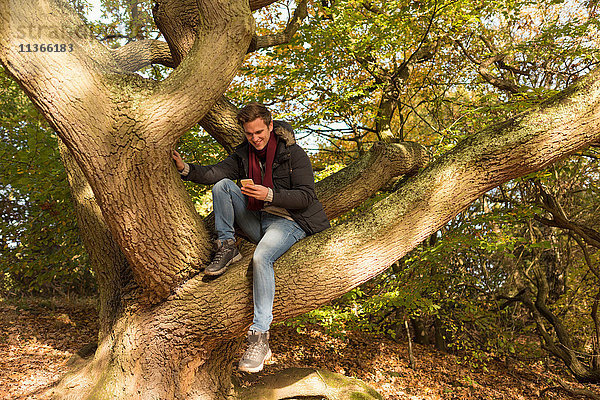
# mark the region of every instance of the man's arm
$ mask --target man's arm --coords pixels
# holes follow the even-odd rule
[[[213,184],[225,178],[234,179],[238,179],[240,175],[239,172],[239,165],[237,160],[233,154],[229,155],[226,159],[214,165],[203,166],[194,164],[189,164],[184,162],[178,153],[174,150],[172,156],[177,169],[180,173],[183,180],[190,181],[201,184]]]
[[[291,158],[291,189],[275,189],[273,192],[273,198],[271,205],[280,207],[291,210],[296,209],[303,209],[308,207],[316,198],[314,186],[314,177],[312,168],[309,157],[301,147],[297,145],[290,146]]]

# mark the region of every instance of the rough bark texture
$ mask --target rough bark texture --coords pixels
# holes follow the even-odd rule
[[[539,169],[600,139],[597,101],[600,91],[596,72],[548,104],[490,129],[462,142],[453,150],[410,180],[396,192],[367,211],[344,223],[305,239],[291,248],[275,265],[278,288],[275,306],[275,320],[280,321],[307,311],[342,294],[379,273],[448,221],[483,193],[501,183]],[[169,299],[175,304],[210,294],[224,299],[219,308],[211,310],[223,314],[227,324],[218,318],[211,319],[212,325],[223,337],[234,337],[241,333],[250,321],[250,289],[246,274],[247,265],[242,262],[220,278],[218,287],[196,278],[187,282]],[[231,315],[245,315],[239,325],[230,322]],[[246,290],[232,290],[244,286],[245,281]]]
[[[135,283],[131,274],[131,270],[118,245],[114,240],[105,222],[88,182],[71,154],[61,142],[59,142],[60,154],[66,170],[82,240],[86,248],[97,279],[99,298],[99,343],[111,332],[121,308],[123,295],[134,289]]]
[[[236,117],[238,109],[228,101],[225,97],[221,97],[213,106],[200,122],[201,126],[215,138],[225,149],[229,154],[239,144],[245,139],[243,131],[237,122]]]
[[[239,67],[253,33],[252,17],[243,3],[208,1],[196,4],[196,15],[202,16],[198,21],[198,40],[192,45],[187,62],[182,63],[165,81],[157,83],[134,75],[119,74],[113,54],[91,37],[76,15],[61,4],[50,0],[14,3],[3,0],[1,39],[2,61],[51,123],[82,169],[93,190],[107,223],[133,270],[136,281],[140,282],[152,301],[168,296],[172,288],[189,276],[208,260],[209,249],[206,232],[168,158],[172,146],[179,137],[202,117],[221,95]],[[20,26],[58,26],[75,50],[51,54],[19,52]],[[53,43],[53,32],[40,30],[38,43]]]
[[[141,40],[132,42],[113,51],[113,55],[116,64],[125,71],[134,72],[152,64],[160,64],[168,67],[175,68],[175,63],[167,43],[159,40]]]
[[[411,175],[427,164],[428,156],[424,147],[418,143],[410,142],[404,142],[395,144],[375,143],[368,153],[346,168],[320,181],[316,185],[317,196],[322,203],[329,218],[331,219],[358,206],[393,178],[402,175]]]

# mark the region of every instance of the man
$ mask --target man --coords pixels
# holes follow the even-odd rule
[[[177,152],[173,151],[173,159],[183,179],[202,184],[215,184],[212,191],[217,238],[217,250],[210,265],[206,267],[205,274],[215,276],[222,274],[230,264],[241,259],[234,237],[234,225],[238,226],[257,245],[252,259],[254,316],[248,335],[249,345],[239,364],[240,371],[259,372],[272,354],[268,344],[275,287],[273,263],[296,242],[306,236],[324,230],[330,226],[322,206],[315,194],[313,173],[310,161],[303,149],[296,144],[291,126],[283,121],[273,121],[270,111],[262,104],[252,103],[238,111],[237,118],[245,133],[246,141],[237,147],[231,155],[217,165],[203,166],[184,163]],[[240,188],[232,181],[252,179],[253,183]]]

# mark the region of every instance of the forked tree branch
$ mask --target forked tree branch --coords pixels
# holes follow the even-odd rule
[[[253,19],[246,3],[241,0],[234,1],[220,0],[204,0],[196,3],[200,20],[197,24],[195,41],[183,59],[174,53],[174,60],[182,59],[181,63],[176,68],[141,105],[150,131],[154,132],[158,139],[168,144],[172,144],[203,117],[224,92],[239,69],[247,50],[254,31]],[[161,115],[160,121],[155,116]]]
[[[277,287],[274,309],[275,322],[298,315],[336,298],[383,271],[491,188],[509,180],[536,171],[597,141],[600,137],[600,71],[596,71],[548,102],[505,122],[490,128],[461,142],[452,150],[411,179],[396,192],[367,210],[325,231],[302,240],[285,253],[275,264]],[[181,286],[160,312],[169,315],[193,299],[194,309],[186,313],[184,320],[201,318],[209,327],[225,337],[238,337],[250,323],[252,314],[251,287],[246,263],[238,263],[214,283],[193,279]],[[226,300],[216,306],[206,300],[216,296]]]
[[[470,61],[478,66],[478,71],[484,80],[501,90],[511,93],[517,93],[523,90],[513,82],[513,81],[494,76],[490,70],[490,66],[493,64],[503,63],[506,55],[499,53],[494,54],[494,55],[483,60],[478,60],[473,57],[459,40],[454,40],[454,42],[461,49],[463,53]],[[491,46],[491,42],[482,36],[481,38],[488,47]],[[504,64],[506,70],[514,70]],[[490,48],[495,50],[495,47]]]
[[[537,182],[536,183],[539,193],[540,203],[543,209],[552,215],[552,219],[539,216],[534,217],[536,220],[548,226],[557,227],[568,230],[578,235],[587,243],[595,247],[600,249],[600,233],[593,229],[576,222],[571,221],[558,201],[555,197],[547,192],[542,185]]]

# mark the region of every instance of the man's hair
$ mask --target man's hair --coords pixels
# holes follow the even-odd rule
[[[242,128],[245,123],[253,121],[258,118],[261,118],[267,126],[269,125],[272,120],[272,116],[270,111],[263,104],[256,102],[251,102],[237,112],[237,121]]]

